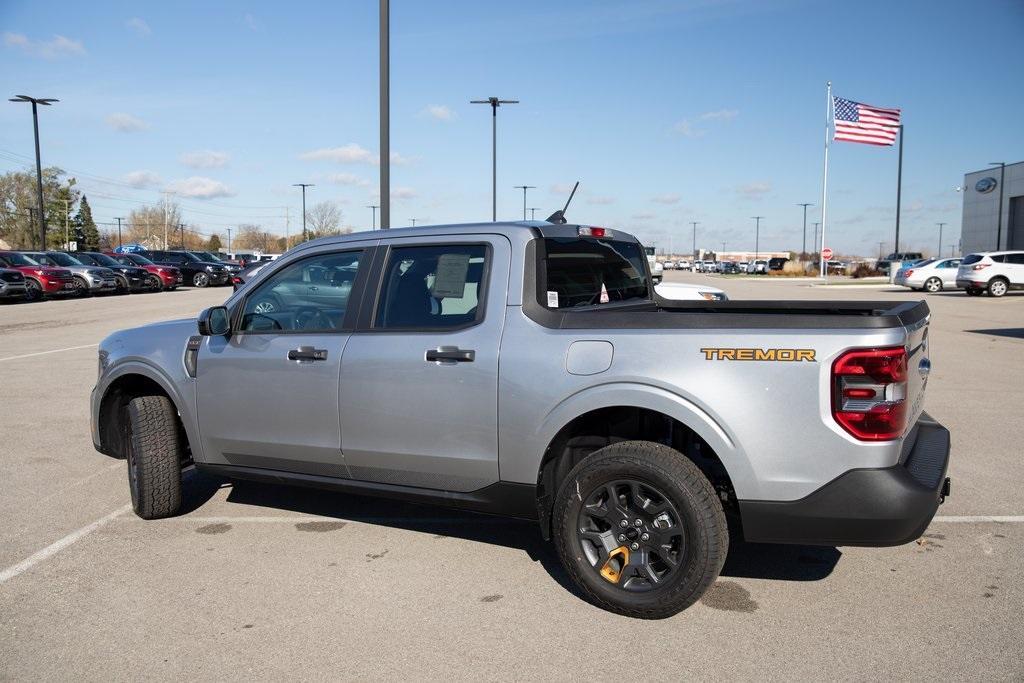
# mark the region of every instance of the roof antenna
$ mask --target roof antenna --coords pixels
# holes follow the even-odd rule
[[[579,181],[576,182],[571,192],[563,209],[556,211],[547,218],[547,222],[554,224],[566,224],[567,222],[565,214],[572,199],[579,185]]]

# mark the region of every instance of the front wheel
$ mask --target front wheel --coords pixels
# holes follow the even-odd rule
[[[154,275],[150,275],[147,282],[148,288],[153,291],[158,292],[162,290],[163,288],[162,280],[158,276]]]
[[[625,441],[602,448],[583,460],[567,475],[556,496],[552,519],[556,548],[568,573],[589,599],[602,608],[627,616],[650,619],[665,618],[682,611],[697,601],[716,580],[727,556],[729,535],[724,511],[712,485],[695,464],[679,452],[664,445],[645,441]]]
[[[209,278],[206,273],[198,272],[193,275],[192,280],[192,284],[196,287],[207,287],[209,284]]]
[[[43,293],[40,284],[35,280],[31,278],[25,278],[26,288],[25,300],[32,302],[43,299]]]
[[[924,289],[931,293],[936,293],[941,291],[943,287],[941,279],[936,277],[932,277],[925,282]]]
[[[144,519],[155,519],[175,515],[180,508],[182,491],[181,462],[182,445],[177,420],[177,412],[171,401],[165,396],[139,396],[129,402],[126,412],[125,429],[129,484],[133,509],[138,516]]]
[[[1001,297],[1005,295],[1009,288],[1008,282],[1002,278],[995,278],[989,282],[987,289],[991,297]]]
[[[74,280],[76,290],[75,293],[77,297],[87,297],[90,293],[88,284],[84,278],[75,275]]]

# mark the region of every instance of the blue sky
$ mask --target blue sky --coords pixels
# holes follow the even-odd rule
[[[698,247],[753,249],[754,215],[762,215],[761,249],[801,248],[801,202],[820,204],[825,81],[831,79],[837,96],[903,110],[905,125],[903,248],[934,248],[938,221],[947,222],[946,235],[959,235],[962,175],[992,162],[1024,160],[1024,91],[1021,87],[1024,4],[1017,0],[981,2],[860,2],[852,14],[849,4],[805,1],[514,2],[392,0],[392,224],[482,221],[490,218],[490,109],[467,101],[493,95],[522,100],[499,111],[498,218],[522,218],[521,184],[538,186],[528,194],[539,218],[560,207],[573,181],[582,181],[570,219],[630,230],[649,243],[689,247],[692,221],[698,221]],[[100,222],[158,200],[162,189],[176,190],[187,223],[208,234],[247,221],[284,234],[284,207],[289,207],[294,232],[302,210],[296,182],[313,182],[307,201],[340,201],[346,225],[367,230],[377,187],[377,3],[35,2],[0,2],[0,70],[6,93],[60,98],[41,118],[44,164],[62,166],[78,177]],[[841,253],[875,254],[880,240],[892,247],[897,150],[835,142],[831,155],[828,243]],[[28,106],[0,105],[0,173],[32,162],[32,135]],[[808,221],[820,220],[813,206]]]

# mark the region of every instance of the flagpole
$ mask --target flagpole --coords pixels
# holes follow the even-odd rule
[[[902,173],[903,150],[904,127],[902,123],[899,126],[899,142],[898,165],[897,194],[895,231],[894,253],[899,253],[900,216],[901,212],[901,195]]]
[[[829,117],[832,105],[831,86],[831,81],[827,81],[827,88],[824,146],[823,179],[822,184],[822,200],[821,205],[822,209],[821,222],[821,247],[819,251],[820,272],[822,278],[827,278],[826,264],[822,254],[825,246],[825,236],[827,221],[827,188],[828,166],[829,142]]]

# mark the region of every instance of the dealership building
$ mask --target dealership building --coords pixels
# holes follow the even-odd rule
[[[1015,249],[1024,250],[1024,162],[1018,162],[1001,167],[997,165],[965,175],[963,187],[962,240],[962,253]]]

